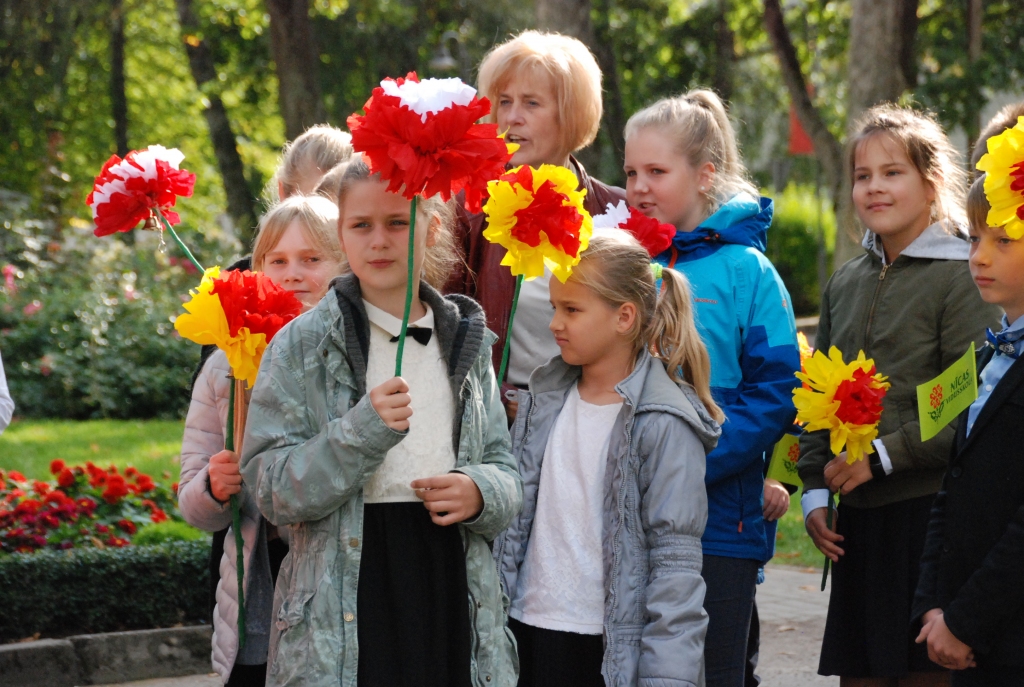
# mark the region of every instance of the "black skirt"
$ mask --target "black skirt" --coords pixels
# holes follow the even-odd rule
[[[421,502],[365,504],[361,559],[357,597],[358,637],[358,687],[470,687],[470,649],[471,633],[465,553],[458,526],[442,527],[434,524]]]
[[[604,687],[605,683],[601,673],[604,650],[602,635],[589,635],[538,628],[509,618],[508,625],[516,639],[520,663],[520,672],[518,687]]]
[[[818,674],[858,678],[895,678],[914,672],[943,671],[928,659],[926,645],[914,643],[917,633],[911,629],[910,617],[930,511],[935,495],[928,495],[875,508],[859,509],[839,504],[837,532],[846,538],[839,544],[846,552],[833,567],[831,593]]]

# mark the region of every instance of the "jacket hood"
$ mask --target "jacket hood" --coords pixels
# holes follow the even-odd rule
[[[701,442],[707,454],[717,445],[721,430],[719,424],[712,418],[692,387],[686,383],[678,384],[669,377],[662,362],[643,350],[629,376],[616,385],[616,390],[634,410],[635,415],[646,412],[663,412],[677,416],[689,426]],[[567,364],[559,355],[534,371],[530,380],[530,390],[535,396],[545,392],[568,389],[581,375],[581,368]]]
[[[747,193],[739,193],[720,207],[717,211],[705,220],[694,230],[690,232],[677,231],[673,244],[680,253],[696,252],[701,255],[715,251],[721,244],[731,244],[754,248],[763,253],[767,246],[767,233],[772,221],[774,208],[772,199],[764,197],[756,197]]]
[[[964,237],[961,227],[957,224],[953,224],[953,233],[948,232],[941,221],[928,226],[900,255],[912,258],[917,258],[968,261],[970,245]],[[878,235],[868,229],[862,240],[862,248],[875,255],[884,262],[886,261]]]

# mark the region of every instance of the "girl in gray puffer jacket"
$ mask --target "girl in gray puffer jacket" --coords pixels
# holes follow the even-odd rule
[[[705,587],[701,575],[701,538],[708,515],[704,478],[706,453],[716,446],[723,416],[710,395],[708,354],[694,326],[688,285],[684,276],[666,268],[656,281],[647,251],[624,230],[594,236],[570,278],[563,284],[552,278],[550,287],[554,313],[551,328],[563,354],[533,372],[528,392],[521,392],[512,445],[523,480],[523,511],[496,541],[494,549],[504,590],[511,600],[510,627],[516,635],[520,659],[520,686],[571,685],[703,685],[703,642],[708,622],[703,606]],[[658,300],[659,281],[665,282],[664,296]]]

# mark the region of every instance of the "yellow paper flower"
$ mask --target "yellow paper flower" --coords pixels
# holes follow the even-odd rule
[[[977,168],[985,173],[984,190],[991,207],[987,217],[988,226],[1003,227],[1009,237],[1013,239],[1020,239],[1024,234],[1024,116],[1021,116],[1014,127],[988,139],[988,152],[978,161]]]
[[[510,267],[513,275],[523,275],[528,280],[543,276],[545,264],[561,282],[565,282],[580,259],[580,253],[587,248],[593,229],[592,218],[582,205],[586,190],[578,190],[578,180],[570,170],[556,165],[543,165],[537,170],[523,164],[488,184],[489,198],[483,208],[488,220],[488,226],[483,235],[487,240],[504,246],[508,252],[500,263]]]
[[[293,294],[283,289],[261,273],[231,271],[220,277],[220,267],[213,267],[206,270],[198,288],[190,291],[191,299],[183,305],[187,313],[176,318],[174,325],[181,336],[201,345],[215,345],[225,353],[234,377],[245,380],[250,388],[254,384],[263,354],[269,341],[282,326],[299,314],[302,306]]]
[[[866,358],[862,350],[851,363],[845,363],[841,352],[834,345],[827,356],[818,350],[804,364],[804,371],[795,374],[806,385],[793,391],[793,398],[797,411],[797,420],[805,424],[808,431],[829,430],[831,451],[838,456],[845,446],[847,453],[847,462],[852,463],[873,452],[872,442],[878,435],[877,427],[882,411],[882,400],[890,385],[881,374],[876,373],[874,361]]]

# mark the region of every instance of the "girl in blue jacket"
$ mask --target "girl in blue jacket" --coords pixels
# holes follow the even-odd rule
[[[692,286],[697,325],[711,358],[711,385],[715,400],[727,416],[718,447],[708,455],[705,480],[710,512],[703,539],[703,574],[707,587],[705,606],[710,621],[705,647],[707,687],[742,687],[746,645],[759,566],[770,557],[762,509],[764,454],[793,422],[795,415],[791,397],[799,367],[799,353],[790,296],[777,272],[763,253],[773,211],[772,200],[761,197],[745,176],[734,133],[721,100],[709,90],[696,90],[675,98],[664,99],[632,116],[627,124],[625,158],[628,203],[645,214],[678,228],[672,246],[655,260],[684,273]]]

